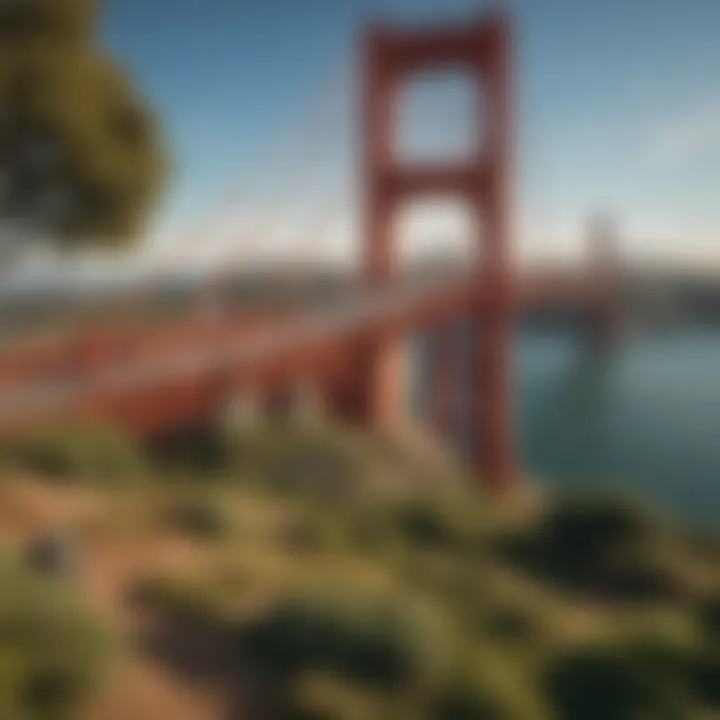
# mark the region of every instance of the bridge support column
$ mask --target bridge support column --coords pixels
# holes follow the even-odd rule
[[[512,415],[512,344],[515,321],[513,281],[511,262],[511,197],[512,143],[514,112],[512,98],[512,44],[509,23],[501,21],[495,28],[489,54],[485,83],[487,106],[487,124],[484,136],[488,166],[487,177],[478,189],[476,206],[480,208],[484,225],[484,255],[477,279],[481,287],[486,288],[488,300],[483,311],[478,312],[478,320],[480,344],[476,358],[477,396],[473,412],[477,441],[475,463],[479,474],[493,490],[506,494],[514,489],[519,479],[514,443],[514,425]]]
[[[442,440],[453,443],[458,441],[458,412],[457,401],[462,388],[458,387],[464,379],[459,376],[457,359],[458,345],[457,329],[453,323],[446,323],[433,330],[431,337],[430,396],[430,418],[433,429]]]
[[[404,345],[396,339],[390,339],[387,343],[379,342],[375,344],[368,343],[356,348],[354,365],[350,376],[330,389],[326,402],[333,414],[346,422],[383,431],[391,430],[401,424],[405,416],[404,403]]]
[[[364,156],[366,201],[363,274],[373,288],[392,280],[395,268],[391,226],[394,210],[411,197],[426,193],[461,196],[476,212],[485,232],[476,239],[482,251],[477,269],[478,294],[490,299],[477,308],[476,317],[481,322],[483,342],[475,362],[474,380],[480,399],[472,413],[473,457],[480,478],[497,490],[507,491],[517,479],[512,434],[510,384],[511,335],[513,319],[510,256],[510,157],[513,111],[511,100],[511,34],[509,20],[504,14],[496,14],[470,27],[403,32],[374,27],[366,37],[365,53]],[[461,163],[408,166],[399,164],[392,151],[395,114],[394,104],[399,83],[413,73],[450,65],[465,67],[486,95],[486,121],[478,124],[478,150]],[[393,339],[385,337],[361,351],[357,377],[360,416],[372,427],[385,426],[397,422],[401,399],[400,350]]]
[[[391,430],[402,424],[405,414],[403,389],[404,385],[404,344],[396,338],[390,338],[380,342],[374,347],[369,347],[360,357],[364,366],[361,370],[362,384],[360,413],[363,421],[371,427],[384,431]]]
[[[509,308],[498,301],[488,312],[479,313],[478,349],[476,354],[474,391],[476,396],[471,411],[471,428],[476,440],[474,444],[474,455],[471,460],[483,482],[495,491],[505,493],[513,490],[519,479],[516,463],[513,431],[511,383],[512,328]]]

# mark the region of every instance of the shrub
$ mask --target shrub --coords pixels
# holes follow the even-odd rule
[[[358,464],[349,445],[340,434],[317,428],[279,424],[273,424],[268,426],[258,427],[230,437],[228,454],[230,466],[233,471],[242,475],[256,477],[278,492],[307,492],[319,494],[326,499],[341,498],[350,493],[357,483]]]
[[[126,482],[143,478],[148,472],[148,465],[140,447],[133,439],[114,427],[96,424],[86,424],[57,428],[50,428],[36,434],[19,437],[6,441],[0,448],[0,454],[4,457],[5,465],[50,478],[67,482],[89,481],[100,483]]]
[[[720,712],[720,650],[716,647],[700,651],[692,661],[689,668],[689,679],[690,685],[695,695],[703,704]]]
[[[481,651],[471,653],[465,665],[460,667],[449,681],[436,695],[431,702],[428,716],[434,720],[480,720],[486,718],[490,720],[549,720],[552,716],[535,686],[500,656]]]
[[[478,536],[477,530],[468,516],[457,507],[451,507],[436,498],[430,498],[399,503],[395,505],[391,517],[397,533],[413,544],[425,549],[430,547],[445,550],[458,551],[472,549],[476,543]]]
[[[209,593],[203,584],[183,578],[159,576],[151,576],[139,580],[131,590],[129,599],[132,604],[141,609],[149,609],[160,613],[169,618],[179,619],[186,618],[196,620],[214,620],[215,608]]]
[[[388,699],[336,676],[320,673],[309,673],[302,676],[293,684],[289,696],[288,708],[285,714],[288,720],[377,720],[390,719],[391,704]],[[393,712],[392,717],[397,718],[397,714]]]
[[[195,479],[201,477],[204,482],[226,473],[229,463],[229,447],[224,436],[213,427],[205,429],[194,429],[190,432],[175,433],[156,439],[147,445],[154,466],[166,476]]]
[[[701,626],[708,639],[712,642],[720,643],[720,595],[715,595],[706,599],[701,603],[697,613]]]
[[[669,536],[666,528],[645,510],[621,498],[570,497],[554,502],[533,530],[513,539],[512,543],[505,542],[504,552],[507,557],[523,565],[531,571],[574,589],[627,600],[643,600],[674,596],[678,589],[674,576],[669,569],[657,563],[657,550]]]
[[[0,564],[0,717],[40,720],[75,718],[78,707],[97,686],[104,676],[113,655],[114,643],[112,634],[75,599],[66,587],[35,576],[17,565],[5,561]]]
[[[683,720],[687,715],[690,700],[680,670],[683,658],[666,645],[661,652],[649,656],[645,651],[639,652],[637,647],[598,647],[584,648],[558,658],[551,666],[546,678],[546,687],[555,707],[558,720],[604,720],[609,717],[618,720],[632,720],[643,717],[672,720]]]
[[[321,509],[313,513],[305,514],[290,519],[279,528],[278,539],[282,548],[290,553],[297,554],[330,551],[336,551],[344,546],[347,541],[347,534],[340,518],[330,515]]]
[[[491,609],[483,619],[483,623],[479,629],[492,638],[503,640],[510,640],[533,641],[538,639],[542,633],[541,623],[537,616],[529,612],[508,605]]]
[[[371,510],[366,507],[359,507],[345,514],[343,518],[346,524],[348,538],[355,548],[363,552],[374,554],[386,554],[394,549],[398,537],[397,530],[393,523],[392,518],[381,508],[376,507]]]
[[[281,603],[243,633],[243,646],[250,658],[262,666],[282,676],[293,676],[301,671],[318,669],[333,672],[344,677],[386,688],[395,688],[418,682],[429,683],[440,674],[448,653],[448,634],[442,632],[434,615],[396,597],[370,595],[361,590],[354,592],[348,589],[342,592],[324,591],[298,594]]]
[[[172,524],[180,531],[192,537],[207,540],[216,540],[228,536],[234,530],[234,523],[232,517],[224,506],[214,499],[209,497],[195,497],[185,501],[173,509],[171,520]]]

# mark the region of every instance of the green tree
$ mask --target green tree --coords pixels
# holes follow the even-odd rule
[[[92,42],[92,32],[97,18],[98,0],[0,0],[0,217],[9,227],[16,223],[50,234],[63,246],[89,242],[124,243],[141,229],[162,188],[166,165],[163,143],[154,117],[132,87],[122,70]]]

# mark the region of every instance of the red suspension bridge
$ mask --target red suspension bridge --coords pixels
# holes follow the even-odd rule
[[[197,318],[173,320],[131,338],[113,331],[82,331],[74,343],[17,348],[0,357],[0,430],[7,433],[69,418],[108,419],[144,436],[157,436],[216,421],[242,398],[271,399],[310,387],[333,417],[381,430],[401,421],[402,343],[407,336],[420,330],[432,333],[435,359],[432,377],[433,416],[441,425],[447,418],[448,398],[459,390],[455,362],[460,351],[471,376],[461,391],[474,393],[465,421],[474,436],[472,462],[484,482],[499,490],[507,489],[520,478],[513,438],[511,340],[518,314],[525,308],[550,306],[583,310],[600,337],[609,331],[613,319],[611,263],[595,263],[580,273],[520,275],[513,260],[511,237],[512,198],[514,45],[510,18],[496,13],[464,27],[403,31],[377,26],[367,29],[363,44],[361,259],[357,278],[343,294],[318,304],[277,307],[255,303],[205,322]],[[412,74],[447,67],[465,71],[484,98],[485,117],[478,120],[479,151],[454,164],[402,164],[397,160],[393,141],[396,103],[402,83]],[[412,198],[438,194],[458,198],[471,209],[477,228],[473,240],[479,251],[473,264],[451,264],[425,271],[402,271],[398,265],[393,220],[400,205]],[[478,342],[460,347],[450,329],[459,318],[467,318],[477,329]],[[325,215],[302,241],[301,249],[315,244],[328,220]],[[175,256],[209,240],[180,244]],[[281,272],[273,291],[288,278]]]

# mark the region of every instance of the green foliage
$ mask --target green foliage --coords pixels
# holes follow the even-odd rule
[[[64,427],[55,427],[33,434],[6,440],[0,446],[0,457],[5,468],[24,470],[48,478],[70,483],[79,482],[89,482],[109,485],[136,481],[145,477],[149,471],[146,461],[141,449],[132,438],[114,427],[97,424],[81,424]]]
[[[222,544],[222,563],[211,562],[196,578],[150,577],[135,588],[135,596],[172,638],[189,628],[221,646],[228,671],[259,671],[283,706],[279,717],[351,720],[455,719],[528,720],[681,720],[713,716],[718,707],[717,599],[707,596],[700,604],[698,588],[678,596],[631,584],[669,547],[674,563],[697,558],[702,571],[713,563],[651,514],[623,501],[572,498],[555,501],[545,513],[511,524],[498,515],[502,554],[490,551],[498,536],[489,521],[492,504],[479,509],[475,495],[447,495],[427,487],[417,493],[384,496],[367,492],[367,482],[386,483],[384,455],[336,430],[276,426],[259,428],[231,438],[203,437],[187,454],[199,483],[158,488],[159,498],[171,491],[171,524],[196,539],[219,539],[236,529],[234,517],[242,517],[243,545]],[[59,438],[33,447],[24,466],[75,478],[85,475],[104,480],[100,467],[123,467],[122,457],[140,452],[128,439],[110,441],[98,430],[66,428]],[[75,682],[57,681],[53,664],[28,681],[32,697],[70,695]],[[13,656],[4,657],[0,641],[0,678],[16,678]],[[657,565],[664,589],[676,582],[669,563]],[[216,478],[227,477],[232,483],[207,485],[211,467]],[[640,597],[640,605],[604,601]],[[567,624],[562,616],[565,609],[574,611]]]
[[[525,678],[500,656],[482,650],[469,653],[465,663],[458,667],[452,678],[437,694],[431,702],[429,717],[435,720],[477,720],[485,718],[495,720],[548,720],[552,717],[529,678]]]
[[[318,512],[316,516],[301,515],[290,519],[279,528],[278,537],[279,543],[288,553],[299,554],[336,550],[344,544],[344,532],[337,519],[325,513]]]
[[[171,521],[173,525],[182,532],[199,539],[215,540],[229,536],[234,528],[233,518],[224,506],[212,497],[194,497],[186,500],[173,509]]]
[[[484,616],[478,628],[481,632],[495,639],[513,641],[521,641],[525,643],[535,642],[542,634],[541,624],[537,616],[531,613],[509,605],[491,608]]]
[[[113,635],[74,598],[67,588],[33,575],[16,564],[5,561],[0,564],[0,717],[33,720],[62,720],[75,718],[78,705],[94,690],[105,675],[114,654],[115,642]]]
[[[68,243],[89,239],[111,242],[122,241],[140,229],[161,188],[165,165],[164,152],[155,121],[122,72],[102,52],[93,47],[90,36],[96,3],[92,0],[56,0],[52,2],[4,2],[0,8],[0,103],[4,110],[0,126],[0,155],[8,180],[7,192],[0,207],[0,218],[28,221]]]
[[[614,658],[631,665],[636,673],[649,688],[648,693],[657,696],[667,709],[669,718],[686,718],[690,707],[704,707],[720,709],[720,653],[712,638],[705,635],[702,631],[698,634],[690,616],[675,613],[675,618],[656,618],[649,623],[638,623],[637,631],[627,633],[610,648]]]
[[[711,707],[716,711],[720,711],[720,650],[716,647],[703,650],[694,657],[689,667],[689,683],[695,694],[706,706]]]
[[[149,576],[138,581],[132,589],[130,599],[136,607],[162,612],[170,618],[186,618],[206,620],[214,620],[216,608],[211,592],[208,592],[207,583],[201,583],[182,578],[167,576]]]
[[[214,480],[231,472],[231,449],[228,444],[228,439],[211,428],[206,430],[186,433],[149,443],[148,448],[149,455],[154,465],[163,476],[178,478],[191,481],[201,479],[204,485],[210,480]]]
[[[228,438],[228,461],[236,474],[258,478],[269,487],[282,493],[311,493],[328,499],[340,498],[352,492],[358,485],[359,458],[342,434],[320,429],[293,425],[273,424],[243,432]]]
[[[387,719],[402,720],[402,715],[398,715],[398,710],[388,698],[336,676],[315,672],[301,676],[294,684],[290,693],[289,706],[285,714],[289,720],[380,720]]]
[[[639,641],[589,646],[558,658],[547,672],[547,689],[557,709],[559,720],[598,720],[610,717],[620,720],[633,720],[652,717],[661,720],[685,720],[704,698],[697,685],[698,676],[694,671],[700,666],[696,655],[689,649],[651,638]]]
[[[449,654],[449,637],[438,618],[424,608],[415,607],[408,599],[368,594],[365,590],[348,588],[343,591],[316,591],[299,594],[282,602],[257,622],[246,628],[242,635],[242,647],[253,661],[283,676],[292,676],[304,671],[323,670],[382,688],[399,688],[415,685],[433,684],[442,673]]]
[[[270,717],[398,720],[402,718],[522,720],[606,720],[684,720],[711,715],[717,704],[717,652],[709,639],[714,606],[679,603],[662,595],[645,594],[641,605],[604,602],[613,573],[637,567],[673,537],[654,517],[623,503],[569,500],[555,503],[546,514],[512,526],[511,565],[485,550],[494,537],[486,519],[470,502],[433,495],[382,500],[362,496],[350,502],[330,502],[302,471],[296,484],[275,484],[273,494],[255,498],[263,516],[262,531],[248,536],[234,575],[211,571],[192,581],[156,580],[144,588],[156,608],[180,619],[180,626],[196,624],[229,641],[232,668],[249,668],[268,681],[287,713]],[[289,465],[298,447],[302,458],[308,436],[287,434],[280,445]],[[573,598],[532,581],[539,578],[584,591]],[[592,567],[586,574],[567,542],[581,548]],[[565,623],[562,613],[570,604],[584,624]],[[232,497],[233,487],[211,488],[208,496]],[[251,485],[241,489],[246,501],[259,488]],[[308,590],[296,590],[299,577],[310,585]],[[314,434],[310,447],[325,447]],[[267,556],[268,566],[253,560]],[[677,551],[691,552],[680,542]]]
[[[390,514],[378,509],[374,512],[370,512],[366,507],[361,506],[352,509],[343,517],[346,527],[349,540],[359,551],[376,556],[386,554],[393,549],[398,538],[397,528],[393,524]]]
[[[398,534],[412,544],[422,548],[432,548],[461,553],[472,551],[478,546],[480,528],[474,508],[470,508],[470,514],[467,506],[449,505],[440,498],[426,497],[399,503],[393,506],[392,520]]]
[[[698,618],[702,628],[708,639],[712,642],[720,643],[720,595],[714,595],[703,600],[698,609]]]
[[[500,550],[506,558],[532,572],[573,590],[630,601],[675,597],[677,586],[671,568],[663,564],[663,546],[672,539],[665,525],[641,507],[619,498],[567,497],[553,502],[536,525],[508,535],[500,540]]]

